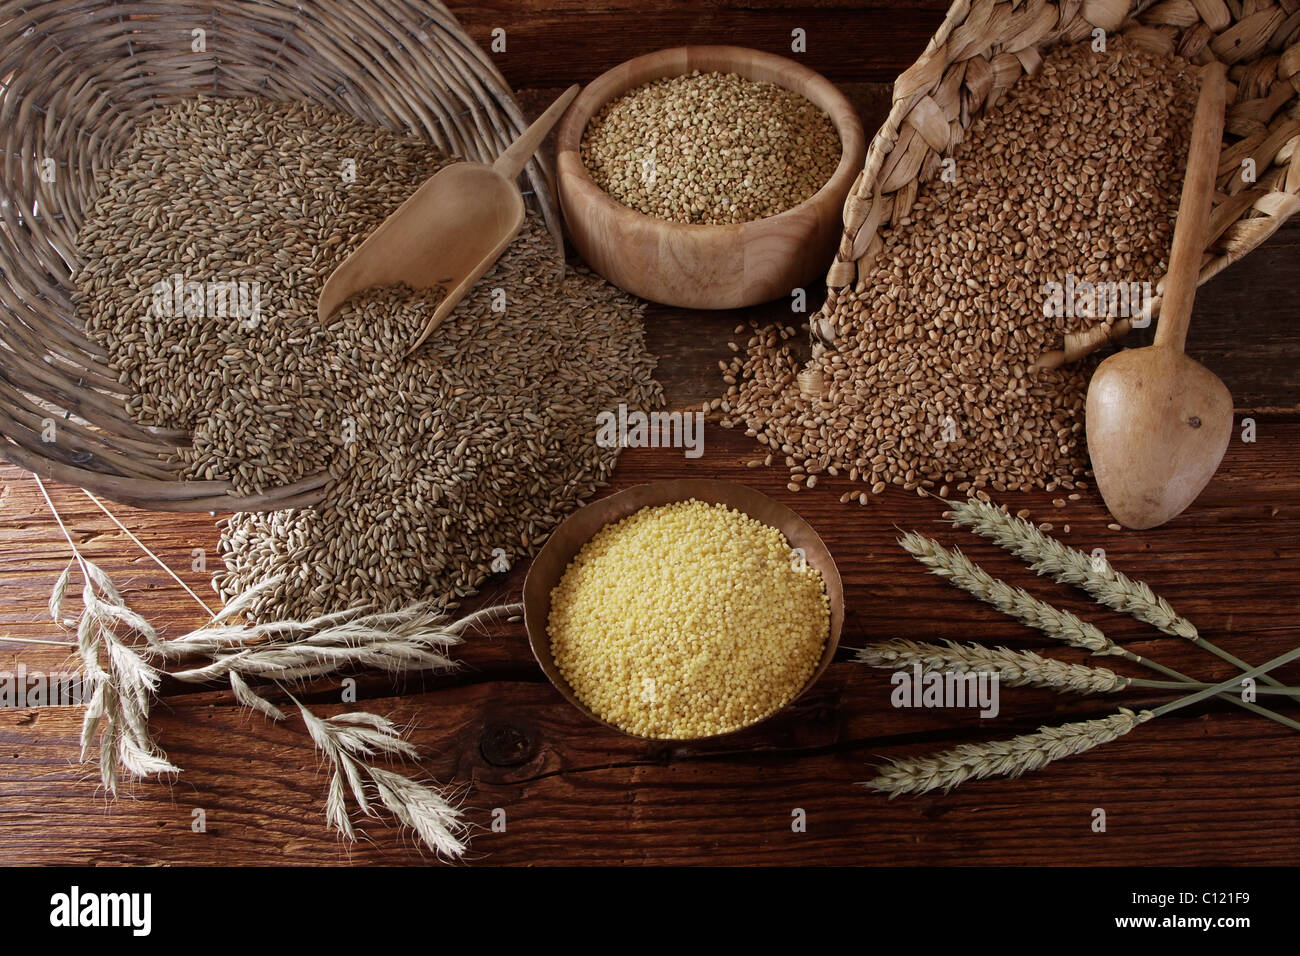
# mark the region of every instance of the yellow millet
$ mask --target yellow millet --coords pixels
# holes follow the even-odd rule
[[[829,631],[829,604],[821,574],[805,562],[779,531],[730,508],[693,500],[644,509],[601,530],[576,556],[553,591],[548,628],[555,663],[579,699],[601,718],[634,734],[657,738],[692,738],[728,732],[756,722],[784,706],[803,688],[819,662]]]

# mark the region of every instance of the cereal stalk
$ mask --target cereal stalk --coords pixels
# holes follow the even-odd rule
[[[993,541],[1001,547],[1021,558],[1036,573],[1079,588],[1103,605],[1130,615],[1170,635],[1181,637],[1244,671],[1251,669],[1249,664],[1201,637],[1193,624],[1175,612],[1168,602],[1154,594],[1150,587],[1119,572],[1102,556],[1094,556],[1069,547],[1041,531],[1031,523],[1011,515],[991,504],[973,498],[962,502],[947,502],[954,523]],[[1274,686],[1283,686],[1270,676],[1264,681]]]
[[[81,734],[81,759],[88,760],[98,734],[100,779],[108,793],[117,795],[122,770],[135,779],[180,771],[153,740],[148,729],[149,711],[162,675],[118,635],[117,630],[121,625],[140,632],[148,640],[157,642],[157,635],[147,621],[130,610],[106,573],[82,556],[38,475],[33,476],[73,554],[83,578],[82,598],[83,608],[77,622],[77,648],[86,678],[95,687],[83,718]],[[71,582],[71,562],[56,582],[47,608],[55,624],[61,623],[63,604]]]
[[[459,858],[468,846],[462,838],[468,828],[458,807],[440,790],[373,764],[372,757],[418,758],[416,748],[403,737],[399,729],[388,718],[365,712],[354,712],[321,719],[295,699],[310,738],[333,767],[325,809],[328,823],[353,842],[357,836],[346,801],[349,793],[363,815],[377,818],[376,801],[388,809],[401,824],[413,830],[425,845],[444,858]]]
[[[363,607],[310,620],[231,625],[257,598],[247,594],[231,602],[206,625],[175,640],[163,640],[147,620],[129,608],[107,574],[82,556],[38,475],[34,477],[75,558],[56,580],[47,609],[60,622],[74,563],[84,572],[83,609],[78,621],[77,645],[87,677],[96,686],[81,727],[82,760],[90,760],[96,735],[101,778],[108,792],[117,795],[120,769],[137,778],[179,771],[152,740],[148,727],[149,711],[163,673],[144,659],[206,658],[207,663],[169,674],[192,684],[226,677],[237,701],[276,721],[286,719],[285,713],[249,687],[248,678],[288,680],[323,676],[350,667],[380,668],[392,673],[447,669],[457,666],[446,654],[470,629],[494,617],[519,613],[523,605],[492,605],[452,622],[426,602],[395,611],[373,612]],[[376,801],[441,857],[459,857],[464,851],[465,824],[449,793],[373,764],[368,758],[380,756],[415,758],[418,753],[389,719],[363,712],[342,714],[323,721],[290,695],[298,707],[309,735],[333,766],[326,807],[327,821],[351,840],[357,836],[346,805],[349,792],[362,814],[376,816]],[[146,646],[139,652],[121,639],[114,629],[120,626],[141,634]],[[278,582],[272,578],[259,587],[275,588]]]
[[[967,780],[999,776],[1017,777],[1029,771],[1040,769],[1053,761],[1087,751],[1122,736],[1154,716],[1151,711],[1134,712],[1122,707],[1118,712],[1107,717],[1052,727],[1044,726],[1035,733],[1018,736],[1009,740],[964,744],[932,755],[891,761],[889,766],[880,768],[877,776],[862,784],[873,791],[887,793],[891,799],[898,795],[924,793],[939,789],[947,792]]]
[[[224,625],[202,628],[166,645],[164,652],[168,657],[201,656],[206,663],[172,673],[177,679],[193,682],[220,679],[235,670],[246,677],[262,677],[277,680],[302,680],[324,676],[348,667],[361,667],[395,674],[417,671],[446,671],[460,666],[446,655],[450,649],[460,644],[469,619],[452,622],[431,603],[420,602],[396,611],[364,614],[364,609],[300,622],[280,622],[250,626]]]
[[[190,597],[211,615],[216,614],[173,569],[149,548],[97,497],[89,491],[82,489],[83,493],[95,505],[135,544],[156,564],[178,584]]]
[[[855,660],[876,668],[893,669],[919,664],[925,671],[984,672],[996,674],[1000,682],[1012,686],[1032,686],[1079,694],[1113,693],[1132,688],[1159,691],[1175,691],[1181,694],[1213,687],[1209,682],[1151,680],[1120,675],[1106,668],[1058,661],[1032,652],[945,641],[943,645],[896,639],[870,644],[856,651]],[[1257,693],[1300,698],[1300,687],[1259,687]]]
[[[1094,625],[1038,599],[1021,588],[1012,586],[994,578],[973,562],[958,549],[946,549],[933,540],[913,532],[908,532],[899,539],[899,544],[932,572],[1009,616],[1055,640],[1097,655],[1118,655],[1124,652]]]
[[[858,650],[855,659],[872,667],[894,669],[918,664],[926,671],[983,672],[997,675],[999,682],[1012,687],[1031,686],[1051,689],[1064,693],[1090,694],[1119,692],[1131,685],[1132,681],[1106,668],[1058,661],[1027,651],[1016,651],[1003,647],[991,648],[975,644],[963,645],[949,640],[943,645],[915,642],[900,639],[868,645]]]
[[[1162,681],[1133,678],[1129,680],[1131,687],[1157,690],[1174,690],[1185,692],[1209,688],[1215,685],[1208,682],[1188,681]],[[1257,694],[1295,698],[1300,698],[1300,687],[1288,686],[1263,686],[1254,688]],[[1238,677],[1238,682],[1246,678]]]
[[[1264,664],[1249,668],[1241,674],[1204,688],[1177,700],[1160,706],[1153,710],[1153,716],[1160,716],[1195,704],[1224,691],[1230,691],[1237,687],[1241,681],[1248,679],[1263,678],[1271,671],[1300,657],[1300,645],[1272,659]]]
[[[522,612],[522,604],[489,606],[453,622],[430,602],[420,602],[395,611],[372,613],[363,607],[300,622],[286,621],[244,625],[224,624],[231,608],[223,611],[216,622],[162,645],[158,652],[169,658],[201,657],[205,663],[169,673],[175,679],[194,684],[226,678],[237,700],[275,720],[284,719],[284,713],[249,687],[251,680],[302,681],[357,668],[382,671],[392,674],[432,671],[441,673],[460,667],[447,654],[472,627],[491,618]]]
[[[952,584],[1049,637],[1096,654],[1116,655],[1180,682],[1194,682],[1187,675],[1129,650],[1107,638],[1098,628],[1070,613],[1056,608],[993,577],[956,549],[950,551],[932,540],[914,533],[907,533],[899,543],[921,563]],[[1227,693],[1222,697],[1237,706],[1300,732],[1300,722],[1254,703],[1243,700],[1239,694]],[[1029,525],[1034,534],[1062,548],[1058,542]],[[999,509],[977,502],[1005,518],[1011,517]]]
[[[1107,717],[1043,728],[1036,733],[1018,736],[1007,741],[992,741],[963,745],[929,756],[893,761],[863,786],[893,796],[915,794],[941,789],[946,792],[968,780],[997,776],[1016,777],[1059,759],[1087,751],[1124,735],[1140,724],[1196,704],[1230,689],[1241,679],[1261,677],[1270,671],[1300,657],[1300,646],[1244,673],[1152,709],[1135,712],[1125,708]]]

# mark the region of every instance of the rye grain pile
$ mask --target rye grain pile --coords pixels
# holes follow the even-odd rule
[[[1082,410],[1093,361],[1055,370],[1033,370],[1035,359],[1061,344],[1063,336],[1115,318],[1044,315],[1045,282],[1156,282],[1165,272],[1196,95],[1195,77],[1186,61],[1150,53],[1119,37],[1110,37],[1108,52],[1094,54],[1086,43],[1058,49],[1045,57],[1039,74],[1021,79],[997,106],[974,121],[954,154],[956,180],[924,183],[908,216],[882,232],[882,246],[859,286],[844,292],[831,316],[834,346],[813,358],[800,377],[799,362],[781,330],[759,331],[724,372],[729,388],[721,407],[731,423],[743,423],[793,470],[794,484],[811,486],[819,473],[845,474],[879,494],[891,483],[911,489],[956,483],[960,489],[1072,488],[1087,466]]]
[[[110,356],[137,422],[192,433],[193,446],[178,450],[179,474],[192,479],[228,479],[245,495],[327,470],[332,478],[323,506],[262,514],[240,512],[222,523],[222,558],[213,585],[225,599],[273,578],[252,616],[303,618],[363,603],[391,607],[425,597],[451,603],[534,550],[557,520],[592,493],[614,466],[617,451],[596,446],[596,414],[622,403],[643,408],[658,403],[652,358],[644,349],[638,306],[588,274],[556,279],[557,256],[542,225],[530,218],[516,242],[425,346],[409,359],[400,358],[438,296],[392,288],[358,296],[323,327],[316,317],[316,298],[327,274],[424,180],[446,162],[426,142],[389,133],[311,104],[197,99],[151,113],[105,176],[102,191],[79,234],[78,310],[91,336]],[[159,306],[155,284],[178,275],[193,283],[258,283],[258,307],[218,316],[197,299]]]

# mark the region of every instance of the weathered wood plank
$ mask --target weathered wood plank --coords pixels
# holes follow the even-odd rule
[[[933,748],[977,735],[1005,735],[1055,721],[1109,712],[1111,700],[1071,700],[1032,690],[1006,690],[997,720],[889,707],[887,674],[841,661],[796,711],[720,746],[697,749],[640,743],[584,721],[532,669],[519,627],[505,627],[467,644],[465,676],[408,681],[399,700],[382,678],[361,682],[362,705],[414,721],[430,774],[449,783],[469,783],[473,819],[486,827],[493,807],[507,810],[507,834],[481,833],[475,849],[493,863],[658,861],[663,862],[1143,862],[1268,861],[1278,846],[1296,846],[1300,831],[1293,805],[1297,742],[1261,721],[1225,709],[1148,726],[1130,738],[1022,781],[977,783],[945,797],[883,801],[852,785],[867,776],[872,758]],[[374,844],[345,850],[324,830],[320,815],[324,779],[298,727],[276,728],[234,707],[225,695],[169,686],[155,718],[159,739],[186,772],[174,788],[137,784],[132,798],[108,807],[76,758],[76,711],[0,712],[0,860],[59,862],[396,862],[422,859],[408,842],[384,828],[373,828]],[[1225,467],[1194,512],[1169,527],[1141,535],[1109,532],[1095,499],[1071,503],[1062,516],[1043,495],[1016,497],[1044,515],[1071,521],[1073,544],[1104,547],[1115,562],[1144,578],[1226,647],[1259,661],[1294,643],[1294,607],[1279,598],[1298,584],[1300,485],[1294,465],[1300,424],[1268,423],[1255,446],[1234,445]],[[893,545],[896,527],[920,527],[965,548],[989,568],[1087,616],[1166,663],[1213,679],[1228,676],[1218,662],[1129,620],[1098,610],[1064,588],[1034,579],[995,549],[941,525],[935,503],[892,493],[866,508],[838,505],[835,487],[791,496],[776,470],[744,468],[748,439],[711,427],[707,455],[688,470],[745,480],[796,505],[823,534],[845,573],[851,611],[845,646],[887,636],[976,638],[1034,647],[1042,641],[920,570]],[[28,478],[7,468],[0,534],[5,541],[3,633],[51,635],[38,618],[64,549]],[[59,488],[56,499],[85,544],[114,575],[136,574],[137,601],[156,620],[196,623],[190,608],[169,602],[179,590],[140,564],[121,540],[94,536],[110,524],[74,491]],[[180,519],[127,512],[124,519],[167,555],[182,558],[214,534],[207,517]],[[616,487],[685,471],[673,452],[629,451],[616,476]],[[49,666],[64,657],[55,649],[5,647],[2,660]],[[1039,839],[1009,846],[1004,832],[1028,805]],[[1111,836],[1090,833],[1088,813],[1104,806],[1115,822]],[[338,687],[322,682],[309,689],[313,705],[329,713]],[[1268,820],[1273,846],[1244,839],[1249,824]],[[793,807],[809,811],[810,833],[788,832]],[[209,833],[190,833],[190,812],[197,806],[208,812]],[[518,590],[518,569],[490,594],[507,599]],[[1243,785],[1251,792],[1241,816]]]
[[[1273,862],[1300,843],[1300,812],[1293,797],[1300,780],[1293,737],[1255,720],[1221,715],[1155,721],[1103,749],[1017,780],[971,783],[950,794],[888,801],[857,786],[879,759],[936,746],[872,742],[866,716],[844,726],[812,720],[803,744],[716,752],[655,750],[588,724],[543,685],[512,686],[508,702],[492,684],[423,697],[373,701],[371,707],[418,724],[413,737],[431,756],[424,766],[437,780],[471,782],[469,817],[480,827],[473,855],[492,864],[583,863],[1096,863],[1100,864]],[[186,771],[173,787],[143,784],[112,807],[66,756],[75,748],[76,714],[45,710],[36,727],[12,727],[23,715],[0,714],[0,742],[6,761],[0,788],[0,863],[395,863],[427,859],[398,832],[372,822],[365,843],[342,847],[324,831],[321,820],[324,778],[296,727],[279,728],[228,707],[178,706],[156,718],[159,734]],[[1092,811],[1107,810],[1107,833],[1091,832]],[[506,811],[506,833],[487,830],[497,807]],[[808,832],[791,832],[793,810],[807,812]],[[207,832],[191,831],[196,808],[205,812]],[[823,744],[827,728],[837,743]]]
[[[492,50],[493,30],[505,30],[506,50],[489,55],[514,88],[552,87],[587,81],[634,56],[680,45],[722,43],[755,48],[794,58],[838,82],[891,80],[922,54],[927,40],[942,21],[949,4],[940,0],[925,0],[921,3],[890,2],[793,4],[775,3],[645,4],[622,0],[595,8],[579,2],[547,3],[538,1],[482,0],[471,5],[450,5],[467,31],[485,50]],[[807,51],[795,54],[792,46],[792,30],[803,29]]]
[[[748,482],[799,509],[822,534],[840,564],[850,607],[841,655],[817,688],[788,715],[704,748],[644,743],[587,722],[548,686],[531,660],[521,627],[505,624],[465,644],[461,674],[393,682],[373,674],[359,679],[360,705],[411,723],[431,777],[467,787],[476,859],[495,864],[578,863],[1274,863],[1300,848],[1300,742],[1284,729],[1215,703],[1148,724],[1125,739],[1019,780],[972,783],[950,794],[887,801],[856,787],[879,759],[1106,713],[1115,700],[1065,698],[1029,689],[1003,690],[999,718],[892,708],[888,675],[850,662],[849,648],[883,637],[974,639],[1042,649],[1044,641],[924,572],[893,543],[899,528],[917,528],[961,547],[994,572],[1098,623],[1114,638],[1206,680],[1230,676],[1223,663],[1023,570],[1014,559],[940,521],[937,504],[893,491],[864,508],[837,504],[843,481],[793,496],[780,469],[745,468],[759,446],[710,424],[705,457],[692,463],[667,450],[626,452],[612,487],[690,474]],[[325,777],[297,722],[278,727],[233,705],[228,693],[168,683],[154,720],[159,739],[184,772],[175,784],[138,783],[128,798],[109,804],[77,757],[78,709],[0,710],[0,863],[404,863],[428,859],[395,829],[372,824],[365,844],[342,846],[322,824]],[[1300,342],[1295,334],[1300,226],[1292,224],[1201,292],[1188,348],[1229,383],[1239,412],[1259,419],[1257,443],[1233,442],[1223,467],[1193,510],[1164,528],[1140,534],[1111,532],[1094,492],[1058,511],[1045,493],[1010,496],[1008,502],[1071,530],[1064,540],[1087,550],[1101,546],[1118,566],[1148,581],[1214,640],[1255,662],[1294,645],[1300,558]],[[671,10],[645,14],[630,0],[619,0],[593,15],[577,0],[488,2],[456,9],[482,43],[499,22],[508,29],[509,52],[497,62],[515,85],[554,86],[588,78],[628,56],[680,42],[736,42],[782,52],[794,25],[809,29],[808,63],[844,85],[871,132],[884,117],[890,94],[886,80],[914,60],[947,4],[813,2],[797,11],[771,0],[723,0],[693,19]],[[44,604],[69,551],[29,476],[5,465],[0,471],[0,636],[66,640],[45,617]],[[694,313],[652,306],[646,332],[672,407],[685,408],[718,394],[717,364],[742,321],[795,321],[786,302],[739,313]],[[129,598],[169,635],[203,622],[203,612],[78,491],[56,485],[51,492],[81,549],[128,589]],[[206,574],[191,569],[194,549],[217,561],[212,518],[153,514],[112,505],[114,512],[206,599]],[[0,668],[54,669],[67,659],[66,649],[0,642]],[[322,714],[343,710],[336,682],[316,682],[301,693]],[[476,603],[516,599],[524,567],[490,586]],[[587,57],[578,65],[555,55],[556,36]],[[496,806],[508,814],[505,834],[487,831]],[[808,833],[790,832],[795,807],[808,812]],[[554,88],[525,93],[526,107],[550,101]],[[1096,807],[1108,811],[1107,833],[1089,829]],[[195,808],[207,813],[207,833],[190,831]],[[1161,698],[1125,696],[1136,707]]]

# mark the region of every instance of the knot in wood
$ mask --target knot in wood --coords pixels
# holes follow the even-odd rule
[[[531,760],[536,751],[536,743],[532,735],[525,729],[513,724],[498,723],[485,725],[480,736],[480,751],[485,761],[493,766],[506,767],[518,766]]]

